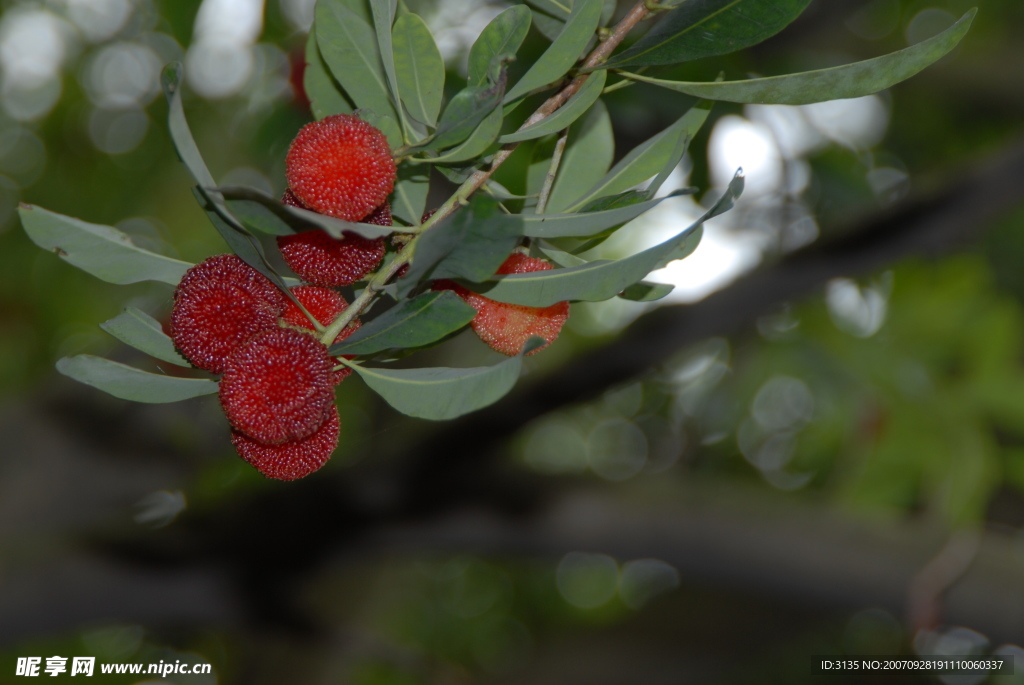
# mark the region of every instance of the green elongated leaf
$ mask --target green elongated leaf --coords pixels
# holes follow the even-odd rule
[[[281,290],[290,299],[295,300],[283,279],[270,264],[261,243],[244,228],[228,209],[217,191],[208,191],[195,185],[193,192],[213,225],[232,251],[247,264],[265,276]]]
[[[182,72],[181,63],[172,63],[163,70],[162,83],[169,105],[169,128],[173,142],[182,160],[197,183],[194,192],[214,226],[234,253],[249,265],[266,276],[290,297],[282,279],[270,265],[260,244],[231,212],[219,191],[215,190],[213,178],[201,156],[193,138],[186,119],[181,101],[180,87]]]
[[[433,164],[462,162],[473,159],[482,155],[495,143],[501,130],[503,115],[501,108],[496,107],[480,124],[474,132],[461,144],[444,152],[438,157],[428,160]]]
[[[533,243],[530,249],[536,249],[540,256],[560,267],[573,267],[585,265],[588,261],[570,253],[557,249],[544,241],[538,241]]]
[[[675,286],[670,284],[654,283],[645,281],[641,281],[627,287],[618,296],[623,299],[631,301],[642,302],[653,302],[664,298],[674,290]]]
[[[354,109],[341,90],[340,86],[331,74],[323,58],[317,45],[315,31],[311,31],[307,39],[305,58],[306,65],[303,75],[303,87],[310,104],[314,117],[318,120],[331,115],[352,113]]]
[[[671,152],[658,174],[648,186],[646,191],[649,198],[654,196],[682,160],[693,137],[705,122],[713,104],[710,100],[700,100],[682,118],[681,129],[677,135]]]
[[[365,121],[380,130],[386,136],[390,149],[396,149],[405,143],[402,130],[399,124],[392,116],[385,114],[378,114],[376,111],[368,109],[359,109],[358,116]]]
[[[529,4],[537,8],[533,13],[535,25],[542,35],[549,40],[554,40],[562,30],[572,8],[575,0],[528,0]],[[617,6],[617,0],[603,0],[603,7],[600,22],[601,27],[606,25],[613,16]]]
[[[92,355],[83,354],[58,360],[56,367],[59,372],[73,379],[104,391],[118,398],[144,403],[163,403],[179,401],[218,392],[218,384],[214,380],[177,378],[148,372]]]
[[[397,9],[397,0],[373,0],[370,5],[373,23],[378,43],[378,53],[380,57],[391,93],[394,102],[400,102],[397,77],[395,67],[392,33]]]
[[[531,14],[527,6],[517,5],[504,11],[492,20],[484,29],[471,48],[468,60],[468,85],[481,87],[486,84],[492,65],[496,61],[508,57],[514,57],[526,36],[531,22]]]
[[[397,370],[352,366],[365,383],[395,409],[410,416],[432,420],[447,420],[475,411],[493,403],[509,392],[517,381],[521,371],[522,359],[521,354],[489,367],[463,368],[426,368]],[[534,337],[524,348],[527,353],[544,342]]]
[[[568,208],[568,211],[576,211],[597,198],[620,193],[646,181],[657,174],[672,160],[680,135],[693,139],[708,116],[710,103],[698,103],[673,124],[632,150],[581,197],[576,198]]]
[[[505,144],[542,137],[565,129],[589,110],[600,96],[606,81],[606,72],[600,71],[592,74],[577,93],[571,97],[568,101],[551,115],[533,125],[502,136],[498,142]]]
[[[734,52],[762,42],[782,30],[805,10],[811,0],[688,0],[669,12],[645,35],[630,48],[614,56],[599,68],[614,68],[674,64],[695,59]]]
[[[704,222],[728,209],[742,190],[743,177],[738,173],[721,199],[699,219],[685,230],[660,244],[624,259],[612,261],[602,260],[591,262],[581,266],[522,274],[492,276],[488,281],[491,287],[482,289],[476,284],[473,289],[494,300],[535,307],[545,307],[565,300],[601,301],[614,297],[631,285],[640,281],[652,271],[675,259],[690,253],[695,247],[694,234]]]
[[[585,237],[593,236],[613,227],[619,226],[633,220],[663,201],[669,198],[692,192],[688,189],[670,194],[661,198],[638,202],[633,202],[627,205],[600,211],[570,214],[522,215],[523,235],[540,238]]]
[[[451,291],[425,293],[413,299],[402,302],[358,329],[345,340],[331,347],[330,355],[353,354],[362,355],[374,353],[389,349],[404,349],[424,346],[435,342],[467,325],[476,316],[476,310]]]
[[[398,116],[391,97],[386,74],[374,29],[366,19],[342,2],[317,2],[314,23],[317,43],[321,53],[332,74],[357,107],[368,109],[380,116],[387,116],[397,123]]]
[[[599,24],[603,7],[603,0],[576,0],[571,13],[560,34],[526,73],[509,91],[505,97],[504,102],[511,103],[525,96],[532,91],[560,79],[571,69],[582,56],[583,52],[592,38]]]
[[[417,242],[409,272],[397,282],[399,295],[403,296],[426,279],[463,278],[473,281],[483,281],[496,272],[522,238],[522,224],[520,215],[508,215],[500,212],[497,201],[487,196],[478,194],[472,198],[470,204],[424,233]]]
[[[197,184],[203,187],[210,188],[216,185],[212,176],[202,157],[189,129],[181,100],[180,89],[183,72],[183,68],[180,62],[173,62],[164,67],[161,77],[162,86],[169,105],[169,129],[175,147],[181,159]]]
[[[571,202],[592,187],[606,174],[614,158],[614,136],[611,120],[603,101],[598,100],[586,115],[570,128],[568,142],[546,209],[550,213],[559,213],[567,210]]]
[[[838,67],[780,76],[744,80],[707,83],[671,81],[624,73],[629,78],[707,99],[744,103],[781,104],[799,105],[838,99],[861,97],[884,90],[912,76],[950,52],[966,34],[976,13],[976,9],[971,9],[946,31],[905,49],[883,56]]]
[[[427,197],[429,190],[429,172],[423,168],[408,164],[399,164],[398,169],[398,174],[391,202],[393,215],[409,225],[419,225],[426,208]]]
[[[127,284],[145,281],[156,281],[177,285],[184,273],[192,264],[148,251],[134,245],[128,235],[112,227],[90,223],[30,205],[21,204],[18,211],[25,232],[34,243],[44,249],[52,251],[69,263],[104,281],[117,284]]]
[[[191,367],[190,363],[178,353],[171,338],[164,333],[160,323],[147,314],[133,307],[126,307],[125,311],[112,319],[100,324],[100,328],[119,340],[130,346],[158,359],[183,367]]]
[[[431,139],[410,150],[422,150],[433,151],[442,150],[459,144],[468,139],[489,114],[500,105],[507,78],[506,71],[502,69],[497,83],[487,87],[475,87],[469,86],[458,92],[449,102],[439,120],[437,129]]]
[[[296,232],[290,225],[261,202],[248,199],[226,200],[226,206],[245,228],[251,231],[277,236],[290,235]]]
[[[394,64],[400,97],[411,116],[423,123],[434,126],[442,104],[445,76],[444,62],[431,33],[422,19],[416,14],[408,14],[401,17],[395,22],[393,30],[394,54]]]
[[[344,232],[352,232],[369,239],[373,239],[390,235],[395,230],[391,227],[355,222],[349,222],[298,207],[287,205],[255,188],[243,186],[230,186],[214,189],[229,201],[227,203],[232,210],[241,207],[244,213],[235,214],[239,221],[248,227],[274,235],[286,235],[315,228],[325,231],[333,237],[340,238]],[[253,206],[258,206],[262,211],[257,214]]]

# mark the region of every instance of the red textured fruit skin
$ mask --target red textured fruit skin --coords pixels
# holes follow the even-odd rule
[[[569,314],[569,305],[567,301],[540,308],[498,302],[472,292],[452,281],[442,280],[433,285],[434,290],[452,290],[478,311],[471,323],[472,328],[483,341],[497,351],[510,356],[519,354],[530,337],[539,336],[548,342],[527,354],[532,355],[550,345],[558,336]],[[514,252],[495,273],[500,275],[533,272],[552,269],[551,263]]]
[[[232,442],[239,455],[266,477],[286,481],[296,480],[315,472],[327,462],[337,445],[340,431],[339,417],[336,408],[332,407],[322,425],[310,436],[302,440],[290,441],[277,445],[265,445],[237,431],[232,431]]]
[[[314,211],[348,221],[359,221],[384,202],[393,189],[397,170],[386,138],[378,129],[354,115],[339,114],[305,125],[293,141],[286,158],[286,175],[288,186],[303,204]]]
[[[347,308],[348,303],[342,295],[334,290],[317,286],[300,286],[290,289],[293,295],[322,326],[328,326]],[[315,327],[306,315],[289,299],[285,305],[281,318],[283,324],[302,329],[311,333],[315,331]],[[335,339],[334,344],[343,341],[362,325],[357,317],[343,329]],[[351,369],[346,367],[335,371],[334,378],[335,385],[352,373]],[[352,359],[355,355],[344,355],[347,359]]]
[[[371,240],[350,232],[344,232],[344,240],[338,240],[319,230],[310,230],[301,233],[277,238],[278,246],[287,264],[301,278],[311,284],[327,288],[349,285],[361,279],[375,269],[383,259],[386,250],[384,238]]]
[[[362,219],[361,223],[371,224],[381,226],[393,226],[393,218],[390,203],[386,202],[376,208],[369,214]]]
[[[195,366],[214,373],[223,373],[229,359],[243,343],[259,331],[274,328],[285,304],[286,298],[268,279],[233,255],[219,255],[210,258],[188,270],[177,287],[170,323],[170,333],[176,347]]]
[[[219,395],[222,407],[233,427],[258,442],[271,445],[302,439],[311,435],[321,426],[333,404],[332,369],[335,361],[327,354],[327,348],[310,335],[291,329],[277,327],[256,334],[230,358],[220,383]]]

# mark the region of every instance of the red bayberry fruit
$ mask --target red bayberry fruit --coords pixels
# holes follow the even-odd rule
[[[305,125],[293,141],[286,158],[286,175],[289,187],[303,204],[314,211],[349,221],[359,221],[384,202],[393,189],[397,170],[386,138],[377,128],[353,115],[339,114]]]
[[[276,327],[257,333],[229,359],[219,390],[220,401],[229,420],[236,430],[259,442],[272,445],[302,439],[311,435],[321,426],[333,404],[332,370],[334,363],[325,346],[311,336],[296,330]]]
[[[390,203],[385,201],[383,204],[376,208],[368,215],[363,218],[360,222],[381,226],[393,226],[393,220]]]
[[[297,234],[277,237],[278,246],[289,267],[305,281],[323,287],[333,287],[349,285],[361,279],[378,266],[384,257],[386,246],[383,238],[371,240],[350,232],[344,233],[344,239],[338,240],[320,230],[310,230]]]
[[[499,302],[470,291],[455,282],[445,280],[434,283],[433,290],[449,289],[453,291],[479,312],[471,323],[472,328],[482,340],[495,350],[509,356],[519,354],[530,337],[539,336],[548,342],[528,354],[533,354],[546,347],[557,338],[569,314],[569,304],[566,300],[547,307],[531,307]],[[514,253],[497,270],[497,274],[525,273],[553,269],[549,262],[519,253]]]
[[[214,373],[222,373],[229,359],[245,341],[257,332],[276,327],[277,318],[282,312],[286,298],[268,279],[233,255],[217,255],[188,270],[177,288],[170,323],[170,333],[175,345],[188,360],[198,367]]]
[[[300,286],[291,289],[292,294],[321,325],[328,326],[347,308],[348,303],[341,294],[334,290],[315,286]],[[316,328],[303,311],[290,300],[285,305],[281,318],[285,324],[311,332]],[[338,343],[351,335],[361,324],[358,318],[348,324],[336,337],[333,343]],[[339,383],[353,371],[346,367],[336,370],[334,376],[334,384]],[[354,358],[351,354],[344,356],[349,359]]]
[[[286,481],[301,478],[319,469],[327,462],[338,442],[340,426],[337,410],[332,407],[322,425],[311,435],[301,440],[287,442],[277,445],[265,445],[238,431],[232,431],[232,442],[239,455],[266,477]]]

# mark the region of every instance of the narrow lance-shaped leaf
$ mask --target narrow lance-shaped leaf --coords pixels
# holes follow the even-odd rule
[[[528,8],[522,5],[516,5],[505,10],[491,21],[484,29],[471,48],[468,60],[468,84],[472,86],[481,86],[485,84],[492,65],[496,60],[514,56],[528,33],[531,21],[531,14]]]
[[[672,64],[733,52],[762,42],[782,30],[805,10],[811,0],[688,0],[669,12],[645,35],[631,47],[600,65],[600,69]]]
[[[536,215],[523,215],[523,234],[530,237],[545,238],[574,237],[589,237],[611,228],[631,221],[666,199],[693,192],[687,188],[653,200],[644,201],[602,211],[585,212],[570,214]]]
[[[472,287],[489,298],[504,302],[536,307],[545,307],[564,300],[601,301],[616,296],[629,286],[640,281],[652,271],[692,251],[688,243],[703,223],[729,208],[742,190],[743,177],[738,173],[721,199],[697,221],[679,234],[660,244],[629,257],[613,261],[595,261],[577,267],[493,277],[487,282],[493,286],[486,288]]]
[[[612,123],[604,102],[599,99],[585,116],[573,124],[569,130],[568,141],[545,211],[552,214],[569,211],[570,203],[595,184],[606,174],[614,159],[615,147]],[[537,185],[537,193],[541,187]]]
[[[340,86],[331,74],[329,69],[324,61],[316,42],[316,31],[311,31],[307,39],[305,58],[306,65],[303,74],[303,87],[315,118],[319,120],[334,114],[350,114],[354,109],[341,90]]]
[[[588,111],[600,96],[606,82],[607,72],[601,71],[590,75],[579,91],[575,94],[561,107],[551,115],[533,125],[502,136],[499,141],[503,144],[528,140],[545,136],[562,130],[566,128]]]
[[[125,311],[112,319],[100,324],[100,328],[119,340],[155,358],[183,367],[192,366],[177,351],[171,338],[164,333],[160,323],[147,314],[133,307],[126,307]]]
[[[670,284],[656,283],[644,281],[640,281],[627,287],[617,296],[622,299],[639,302],[653,302],[664,298],[674,290],[675,286]]]
[[[608,172],[599,182],[570,205],[567,211],[576,211],[595,199],[623,192],[655,176],[671,159],[679,136],[685,136],[692,140],[707,118],[709,104],[697,103],[673,124],[633,149]]]
[[[169,107],[169,128],[173,143],[181,159],[197,184],[208,189],[216,185],[213,178],[202,157],[189,129],[182,104],[180,91],[183,69],[181,63],[176,62],[166,65],[162,73],[162,84]]]
[[[391,203],[394,216],[410,225],[418,225],[425,210],[429,188],[429,174],[425,169],[408,164],[400,164]]]
[[[343,354],[366,355],[389,349],[413,348],[431,344],[467,325],[476,316],[476,310],[450,291],[425,293],[413,299],[402,302],[358,329],[345,340],[332,346],[330,353],[335,356]]]
[[[401,100],[399,90],[394,60],[394,51],[392,45],[392,28],[397,8],[397,0],[373,0],[370,4],[374,28],[377,39],[377,51],[384,70],[391,98],[391,102],[395,107],[399,123],[404,131],[404,114],[400,104]]]
[[[540,33],[549,40],[554,40],[561,32],[574,4],[574,0],[527,0],[532,5],[537,9],[533,12],[534,23]],[[603,0],[603,7],[600,20],[600,26],[606,26],[613,16],[618,4],[617,0]]]
[[[503,118],[503,113],[500,107],[496,107],[478,126],[464,142],[441,153],[438,157],[425,160],[432,164],[449,164],[471,160],[484,154],[497,140],[501,129]]]
[[[37,207],[23,204],[19,208],[19,216],[27,235],[39,247],[53,252],[69,263],[104,281],[117,284],[129,284],[144,281],[157,281],[175,285],[193,264],[154,253],[136,246],[126,234],[112,227],[90,223]]]
[[[213,380],[180,378],[151,373],[92,355],[78,355],[60,359],[56,365],[57,370],[64,375],[85,384],[90,385],[121,399],[145,403],[162,403],[173,402],[216,393],[219,385]]]
[[[492,404],[510,391],[518,379],[522,365],[522,356],[518,355],[490,367],[464,368],[425,368],[394,370],[353,365],[352,367],[365,383],[395,409],[410,416],[431,420],[448,420],[477,410]],[[524,354],[545,343],[541,338],[532,338],[524,348]]]
[[[465,141],[500,103],[505,88],[507,77],[506,70],[502,68],[496,82],[488,87],[467,87],[457,93],[449,102],[442,114],[433,138],[409,150],[414,152],[420,150],[436,151],[457,145]]]
[[[214,189],[227,199],[230,208],[241,207],[248,213],[235,215],[244,224],[250,227],[250,222],[260,222],[251,224],[253,228],[274,235],[286,235],[312,228],[318,228],[337,238],[345,232],[353,232],[369,239],[373,239],[389,235],[394,232],[394,228],[357,222],[349,222],[301,208],[285,204],[254,188],[243,186],[230,186]],[[266,213],[255,214],[251,207],[253,203],[265,209]]]
[[[397,20],[393,27],[394,61],[400,99],[412,117],[423,123],[435,126],[442,102],[445,77],[444,63],[439,50],[427,26],[417,14],[407,14]]]
[[[392,101],[374,29],[364,18],[341,2],[318,2],[316,6],[314,26],[320,51],[331,72],[357,107],[371,110],[382,116],[387,116],[397,123],[397,112]]]
[[[884,56],[837,67],[787,75],[737,81],[709,82],[685,82],[656,79],[636,74],[622,74],[630,78],[703,98],[741,103],[780,104],[800,105],[837,99],[861,97],[881,91],[909,78],[950,52],[965,35],[976,13],[976,9],[972,9],[947,30],[915,45]]]
[[[468,206],[462,208],[453,215],[424,233],[417,241],[409,273],[397,281],[399,294],[404,295],[417,285],[427,279],[464,278],[474,281],[482,281],[494,274],[521,239],[523,230],[520,216],[501,213],[495,199],[477,194]]]
[[[571,13],[560,34],[526,73],[509,91],[504,100],[505,103],[510,103],[525,96],[533,90],[558,80],[570,70],[583,55],[583,52],[592,38],[599,24],[603,7],[603,0],[576,0]]]

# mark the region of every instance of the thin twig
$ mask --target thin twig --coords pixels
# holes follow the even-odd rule
[[[559,137],[554,148],[553,154],[535,210],[537,214],[543,214],[546,208],[555,180],[563,153],[566,145],[569,132],[569,128],[565,128]]]

